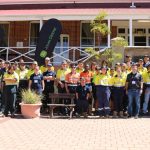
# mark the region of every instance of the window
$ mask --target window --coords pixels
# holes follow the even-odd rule
[[[94,46],[95,44],[94,39],[94,35],[91,31],[90,23],[82,23],[81,36],[81,46],[85,47],[84,46],[86,47],[87,46]]]
[[[38,23],[31,23],[30,26],[30,46],[36,46],[39,36],[39,32],[40,24]]]
[[[119,34],[125,34],[125,28],[119,28],[118,31]]]
[[[9,32],[9,24],[7,23],[3,24],[0,24],[0,34],[3,36],[0,36],[0,47],[7,47],[9,45],[8,41],[9,37],[8,39],[9,35],[8,36]]]
[[[138,28],[136,29],[134,29],[134,34],[136,34],[140,35],[141,34],[145,34],[146,33],[146,29]]]
[[[134,39],[134,46],[146,46],[146,36],[135,36]]]

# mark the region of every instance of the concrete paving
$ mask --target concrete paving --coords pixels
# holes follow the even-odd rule
[[[13,119],[9,118],[0,118],[0,150],[139,150],[143,149],[146,150],[150,150],[150,118],[128,119],[70,119],[72,120],[66,119],[54,119],[44,118],[28,119],[18,118]]]

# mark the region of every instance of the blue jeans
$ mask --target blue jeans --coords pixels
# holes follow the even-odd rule
[[[150,87],[148,87],[145,89],[145,93],[143,107],[143,113],[145,113],[149,111],[147,110],[150,97]]]
[[[135,90],[137,89],[129,89],[128,92],[128,114],[132,116],[133,114],[132,110],[133,112],[133,100],[135,100],[135,107],[136,105],[135,112],[135,116],[138,115],[139,115],[140,107],[140,90],[139,89]]]

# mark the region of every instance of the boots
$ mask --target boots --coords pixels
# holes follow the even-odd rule
[[[118,118],[117,113],[115,110],[113,113],[113,118]]]
[[[88,116],[87,112],[84,112],[83,114],[84,118],[88,118]]]
[[[124,111],[120,111],[119,114],[119,115],[122,119],[124,117],[123,112]]]

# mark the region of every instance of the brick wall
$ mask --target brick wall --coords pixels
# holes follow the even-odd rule
[[[26,47],[24,46],[29,46],[29,22],[23,21],[22,22],[20,21],[18,22],[10,22],[10,26],[9,41],[9,45],[10,47],[14,47],[18,46],[15,44],[18,42],[23,42],[23,46]]]
[[[61,21],[62,27],[62,34],[68,34],[69,36],[69,46],[80,46],[80,21]],[[69,58],[72,59],[73,51],[70,51]],[[80,54],[78,50],[76,53],[76,57],[79,58],[80,56]]]

